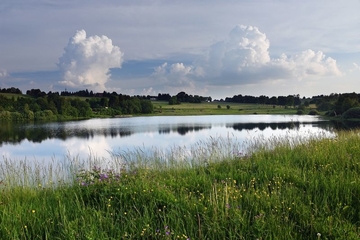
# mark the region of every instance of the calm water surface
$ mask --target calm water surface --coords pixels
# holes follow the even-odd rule
[[[323,133],[331,135],[333,128],[331,123],[314,116],[282,115],[243,115],[215,116],[181,116],[159,117],[143,117],[100,119],[54,123],[15,125],[0,125],[0,156],[4,159],[35,159],[39,161],[43,161],[70,157],[87,158],[91,155],[100,158],[108,158],[113,153],[133,150],[137,148],[149,149],[154,147],[162,149],[169,149],[175,146],[188,147],[202,141],[206,141],[210,138],[230,138],[240,144],[257,137],[268,138],[275,136],[309,136]]]

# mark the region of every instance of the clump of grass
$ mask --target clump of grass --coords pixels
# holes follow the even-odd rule
[[[93,165],[74,172],[74,182],[55,187],[43,186],[30,187],[17,185],[2,187],[0,198],[0,236],[4,239],[211,239],[360,239],[360,159],[360,131],[339,132],[330,138],[323,137],[286,139],[273,138],[267,141],[263,139],[251,140],[256,150],[242,153],[236,144],[230,144],[225,140],[212,139],[191,149],[175,148],[169,153],[157,150],[151,153],[139,149],[133,152],[114,154],[114,158],[118,163],[117,167]],[[183,161],[178,161],[177,153]]]

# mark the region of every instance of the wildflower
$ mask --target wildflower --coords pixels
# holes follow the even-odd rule
[[[100,173],[100,179],[98,180],[101,180],[108,179],[108,175],[106,173],[102,173],[101,175]]]
[[[35,213],[37,211],[33,210],[32,209],[32,213]]]

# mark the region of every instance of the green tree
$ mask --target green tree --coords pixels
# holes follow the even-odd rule
[[[102,97],[100,103],[101,106],[104,107],[108,107],[109,105],[109,99],[105,97]]]
[[[169,101],[169,105],[172,105],[179,104],[177,97],[178,96],[172,96]]]
[[[153,105],[151,101],[149,100],[141,100],[142,113],[146,114],[148,113],[152,113],[153,111]]]
[[[80,99],[75,99],[71,101],[71,103],[72,107],[76,108],[78,112],[78,117],[90,117],[92,113],[92,111],[88,102],[79,100]]]

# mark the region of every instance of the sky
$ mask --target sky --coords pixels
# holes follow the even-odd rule
[[[296,94],[307,97],[323,94],[354,92],[360,93],[360,0],[333,1],[257,0],[166,0],[86,0],[0,0],[0,88],[18,87],[23,91],[39,88],[43,91],[74,91],[87,89],[96,92],[108,91],[131,95],[157,95],[162,92],[174,95],[181,91],[194,95],[209,96],[216,100],[240,94],[258,96],[284,96]]]

